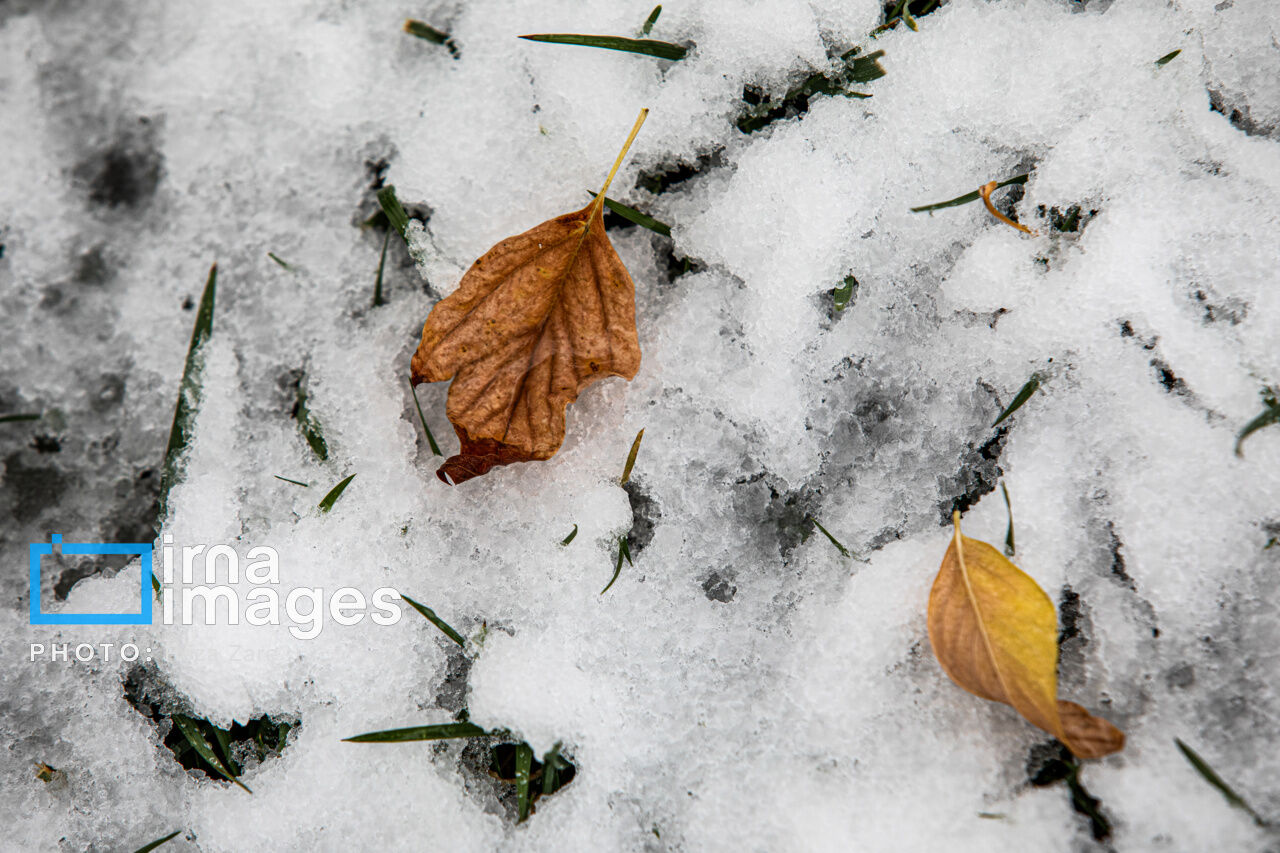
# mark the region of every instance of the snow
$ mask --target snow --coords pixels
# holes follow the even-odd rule
[[[532,31],[637,34],[650,3],[197,3],[0,6],[0,413],[46,411],[41,422],[0,424],[0,683],[2,850],[128,850],[181,828],[166,850],[879,850],[1268,850],[1276,841],[1200,779],[1172,742],[1187,741],[1263,815],[1280,815],[1280,613],[1274,605],[1280,432],[1264,429],[1233,455],[1236,434],[1279,383],[1280,9],[1264,1],[953,0],[908,28],[867,36],[884,18],[877,2],[667,3],[651,37],[696,46],[683,62],[515,39]],[[504,467],[453,489],[440,483],[407,386],[408,362],[430,307],[493,242],[588,202],[641,106],[652,112],[610,194],[672,225],[671,240],[634,227],[609,232],[635,281],[642,364],[636,379],[595,385],[569,411],[566,444],[551,462]],[[283,589],[396,589],[428,605],[469,640],[464,653],[410,609],[394,624],[326,622],[306,641],[282,625],[29,626],[27,543],[146,541],[194,311],[210,262],[218,261],[217,307],[186,478],[169,496],[172,543],[274,547]],[[1114,825],[1109,842],[1095,842],[1062,786],[1032,787],[1027,761],[1044,733],[949,682],[929,651],[924,607],[959,501],[967,535],[1001,544],[1008,521],[999,479],[1010,493],[1019,562],[1072,617],[1059,668],[1062,692],[1126,730],[1126,751],[1085,767],[1080,777]],[[301,721],[282,753],[246,768],[249,793],[183,769],[121,687],[134,663],[29,660],[29,643],[137,643],[167,700],[221,726],[265,714]],[[450,722],[464,703],[472,721],[545,753],[559,742],[578,775],[517,825],[462,742],[352,745],[340,739],[383,728]],[[807,111],[747,135],[735,128],[745,85],[781,95],[852,46],[884,51],[885,77],[857,88],[873,98],[814,97]],[[51,565],[41,590],[45,611],[90,612],[137,600],[138,568],[114,566],[60,590]],[[416,212],[409,254],[392,238],[384,284],[389,305],[370,307],[383,233],[364,227],[380,177]],[[1029,170],[1016,215],[1039,235],[1017,234],[975,203],[930,214],[909,211]],[[321,463],[290,416],[300,377],[330,450]],[[456,449],[440,384],[417,389],[428,424],[447,454]],[[400,31],[407,14],[452,33],[461,57]],[[1034,372],[1042,387],[999,431],[989,425]],[[683,165],[697,172],[655,196],[635,180]],[[616,484],[632,439],[646,429],[629,491]],[[829,292],[851,273],[859,284],[849,308],[835,313]],[[1078,232],[1053,231],[1050,210],[1082,210]],[[623,535],[635,557],[604,596]],[[318,500],[348,474],[356,477],[328,514]],[[812,515],[854,554],[847,559],[805,521]],[[65,772],[65,786],[38,781],[35,761]]]

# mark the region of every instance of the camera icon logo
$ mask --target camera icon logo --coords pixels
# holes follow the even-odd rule
[[[153,600],[151,593],[153,561],[152,545],[143,543],[63,543],[61,534],[52,534],[50,543],[30,543],[30,625],[151,625]],[[139,613],[44,613],[41,608],[41,558],[54,552],[54,545],[60,545],[63,554],[76,555],[138,555],[141,563],[141,608]]]

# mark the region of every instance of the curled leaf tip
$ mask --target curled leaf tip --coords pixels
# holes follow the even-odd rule
[[[979,188],[978,192],[988,212],[998,220],[1022,232],[1032,236],[1038,236],[1036,232],[1002,214],[995,208],[990,199],[990,195],[1000,184],[996,181],[991,181]]]

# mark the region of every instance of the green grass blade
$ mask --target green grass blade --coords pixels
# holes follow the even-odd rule
[[[184,715],[176,714],[171,718],[182,735],[202,759],[220,775],[249,793],[253,793],[220,761],[209,744],[200,732],[196,721]]]
[[[325,513],[329,512],[335,503],[356,475],[352,474],[347,477],[340,482],[328,493],[324,497],[318,504],[320,510]]]
[[[423,605],[406,595],[400,593],[401,597],[449,638],[461,647],[465,647],[465,639],[449,625],[437,616],[432,609]]]
[[[892,11],[887,15],[885,25],[888,25],[901,18],[902,15],[907,6],[908,0],[899,0],[899,1]]]
[[[1265,827],[1270,824],[1263,818],[1241,797],[1191,748],[1179,739],[1175,738],[1175,743],[1184,756],[1197,772],[1212,786],[1217,789],[1232,806],[1242,809],[1252,817],[1257,825]]]
[[[435,44],[446,45],[450,38],[448,34],[433,27],[420,20],[412,19],[407,19],[403,27],[404,32]]]
[[[884,57],[884,51],[880,50],[862,56],[852,52],[845,53],[842,58],[845,62],[848,70],[841,81],[845,83],[868,83],[885,76],[887,72],[879,63],[880,59]]]
[[[364,743],[394,743],[463,738],[481,737],[488,734],[484,729],[467,722],[409,727],[378,731],[343,739],[343,742]]]
[[[37,413],[18,413],[0,416],[0,423],[19,422],[35,421],[41,418],[43,414]]]
[[[532,41],[557,44],[585,46],[641,54],[674,61],[682,60],[688,52],[686,47],[665,42],[646,39],[634,39],[614,36],[556,33],[523,35],[518,38]]]
[[[992,428],[997,426],[1019,409],[1035,392],[1040,387],[1041,377],[1034,372],[1030,379],[1023,385],[1007,408],[1002,412],[992,424]]]
[[[385,234],[376,275],[374,296],[373,301],[373,307],[379,307],[388,303],[383,297],[382,288],[385,263],[390,234],[390,229]]]
[[[178,830],[147,844],[135,851],[135,853],[149,853],[176,837],[180,834],[182,830]]]
[[[406,33],[434,44],[442,45],[447,49],[452,58],[456,59],[460,57],[460,52],[456,44],[450,35],[431,26],[422,21],[414,19],[406,19],[403,29]]]
[[[1008,515],[1008,524],[1005,543],[1005,555],[1012,558],[1015,554],[1014,524],[1011,507],[1011,503],[1006,485],[1002,479],[1001,484],[1001,488]]]
[[[533,756],[532,748],[526,743],[522,743],[516,746],[516,760],[515,775],[517,791],[518,809],[518,822],[524,822],[529,817],[530,797],[530,779]]]
[[[543,758],[543,774],[542,795],[548,795],[558,790],[558,775],[559,765],[561,761],[560,756],[561,743],[557,742]]]
[[[560,544],[563,546],[569,545],[575,538],[578,532],[578,525],[575,523],[570,534],[563,539]]]
[[[979,199],[980,195],[978,189],[950,200],[939,203],[910,208],[911,212],[929,212],[940,209],[959,206],[970,203]],[[1030,176],[1028,172],[998,183],[996,189],[1016,184],[1025,184]]]
[[[1167,64],[1175,58],[1181,53],[1181,49],[1177,49],[1156,60],[1155,63],[1158,66],[1163,66]]]
[[[308,396],[303,380],[299,380],[294,411],[294,416],[305,439],[315,455],[322,461],[327,461],[329,452],[320,422],[310,410],[308,404]]]
[[[650,34],[654,25],[657,21],[662,11],[662,5],[658,4],[651,12],[641,28],[642,35],[647,36]]]
[[[210,724],[209,725],[212,730],[218,745],[221,751],[221,757],[225,765],[233,774],[238,775],[242,772],[242,768],[238,766],[232,757],[231,752],[229,732],[217,726]]]
[[[419,418],[420,422],[428,441],[430,448],[435,456],[441,456],[443,455],[427,424],[421,407],[416,394],[416,389],[410,379],[410,386],[411,392]]]
[[[1106,838],[1110,836],[1112,829],[1111,821],[1102,811],[1100,801],[1087,792],[1080,780],[1081,765],[1074,760],[1069,766],[1069,773],[1064,780],[1068,788],[1072,805],[1075,810],[1089,818],[1094,838]]]
[[[626,537],[619,537],[619,548],[615,568],[613,575],[605,588],[601,591],[600,595],[605,594],[614,584],[620,575],[621,570],[624,558],[631,565],[631,558],[629,552],[629,548]]]
[[[277,475],[273,475],[276,479],[299,486],[309,488],[309,484],[299,481]]]
[[[875,80],[885,75],[885,71],[879,64],[879,59],[884,56],[883,50],[860,56],[857,47],[840,56],[845,68],[835,73],[814,73],[790,88],[779,101],[767,95],[758,102],[749,105],[747,110],[735,120],[735,125],[744,133],[753,133],[777,121],[806,110],[813,99],[820,95],[854,98],[871,98],[870,94],[853,91],[850,86]]]
[[[1251,420],[1240,432],[1237,437],[1234,450],[1236,456],[1243,459],[1243,444],[1246,439],[1255,432],[1266,427],[1280,422],[1280,405],[1272,398],[1264,401],[1265,411]]]
[[[267,252],[268,257],[286,270],[292,270],[292,266],[273,253],[271,252]]]
[[[809,516],[809,518],[819,530],[844,557],[849,558],[853,555],[824,527],[813,516]]]
[[[394,186],[388,185],[378,191],[377,198],[382,209],[392,227],[399,233],[401,237],[405,239],[409,218],[407,213],[398,198]]]
[[[611,211],[625,219],[663,236],[670,237],[671,233],[670,226],[617,201],[606,197],[603,204]],[[598,194],[588,189],[589,194],[594,198]]]
[[[644,433],[644,429],[642,427],[638,432],[634,440],[629,452],[619,484],[625,486],[629,480],[635,463]]]
[[[856,279],[853,275],[849,275],[844,278],[841,286],[832,290],[834,304],[835,311],[843,311],[848,305],[852,298],[858,283]]]
[[[902,0],[895,11],[895,16],[900,15],[902,19],[912,31],[918,31],[917,25],[911,14],[908,0]]]
[[[195,413],[198,408],[202,385],[201,376],[203,368],[202,347],[211,336],[213,328],[216,287],[217,267],[216,263],[211,266],[198,310],[187,354],[162,470],[159,500],[161,521],[166,515],[169,492],[183,474],[182,458],[191,439]]]

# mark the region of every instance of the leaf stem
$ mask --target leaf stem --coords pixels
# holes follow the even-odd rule
[[[604,198],[625,157],[638,134],[648,114],[648,108],[642,108],[621,150],[617,156],[601,190],[593,202],[591,212],[588,218],[588,226],[603,203]]]

